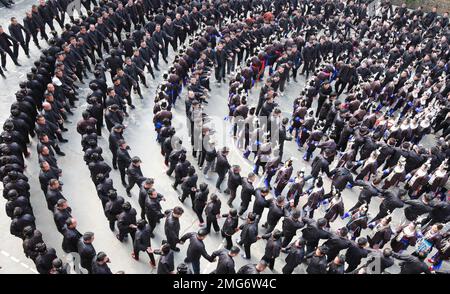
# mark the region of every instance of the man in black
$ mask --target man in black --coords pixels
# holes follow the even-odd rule
[[[128,186],[126,187],[126,191],[129,196],[131,195],[130,192],[136,183],[137,184],[139,188],[144,180],[146,179],[143,175],[140,166],[141,161],[139,157],[136,156],[131,159],[131,163],[128,168],[127,170],[128,180]]]
[[[183,208],[177,206],[170,212],[169,212],[167,217],[166,218],[164,229],[167,241],[173,251],[178,252],[181,250],[175,246],[179,243],[179,239],[180,225],[179,218],[181,217],[184,212]]]
[[[216,251],[213,252],[211,256],[214,258],[219,257],[217,268],[210,274],[235,274],[235,263],[233,259],[233,258],[239,254],[240,250],[238,247],[234,246],[229,250],[225,249],[220,249]]]
[[[10,47],[13,46],[15,52],[17,52],[18,48],[18,41],[9,35],[5,32],[2,26],[0,26],[0,44],[1,64],[2,66],[5,70],[6,62],[6,52],[10,56],[16,66],[20,66],[20,64],[18,63],[16,54],[12,51]]]
[[[210,262],[213,262],[215,259],[215,257],[209,255],[206,251],[203,241],[206,237],[208,233],[205,229],[200,229],[197,233],[193,232],[187,233],[180,238],[180,243],[182,244],[189,239],[190,243],[187,250],[187,256],[184,261],[192,264],[193,272],[195,274],[200,274],[200,261],[201,255]]]
[[[132,157],[129,154],[128,150],[130,149],[126,142],[122,139],[118,141],[117,158],[117,165],[120,172],[121,182],[122,180],[122,185],[127,188],[127,184],[125,180],[126,171],[129,166],[130,166]]]
[[[77,221],[75,218],[71,217],[66,220],[66,223],[62,231],[63,237],[62,247],[64,251],[64,252],[69,253],[73,252],[78,253],[78,242],[82,235],[77,229]]]
[[[258,224],[256,215],[253,213],[249,213],[247,217],[247,222],[239,227],[241,231],[240,239],[238,243],[239,245],[244,247],[245,255],[242,256],[246,259],[250,259],[251,258],[251,254],[250,249],[252,244],[256,242],[258,239]]]
[[[83,234],[83,236],[78,240],[77,250],[80,256],[80,266],[87,270],[90,275],[92,272],[92,264],[93,260],[96,255],[96,253],[95,249],[92,244],[94,240],[94,233],[91,232],[87,232]]]
[[[155,189],[152,188],[148,190],[148,196],[145,201],[145,212],[147,219],[149,225],[150,225],[151,229],[150,233],[152,238],[154,237],[153,232],[155,228],[157,223],[165,216],[162,212],[162,208],[160,204],[160,201],[166,199],[159,197],[159,196]]]
[[[12,38],[14,38],[20,44],[28,58],[30,57],[29,52],[29,43],[31,39],[31,34],[22,24],[18,23],[17,19],[14,17],[11,18],[11,23],[8,28],[10,34]],[[14,49],[14,55],[17,60],[18,57],[18,49],[17,51],[15,46]],[[25,38],[24,40],[23,33],[25,33]]]
[[[325,218],[321,218],[316,221],[315,220],[303,217],[302,221],[307,224],[307,227],[302,230],[302,235],[306,242],[307,254],[313,252],[316,248],[318,244],[320,239],[329,239],[332,234],[325,230],[327,224],[327,220]]]

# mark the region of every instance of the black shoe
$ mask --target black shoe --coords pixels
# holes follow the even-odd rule
[[[177,190],[177,188],[174,183],[173,185],[171,185],[174,190]]]
[[[65,153],[60,151],[61,152],[56,152],[57,155],[61,156],[65,156],[66,154]]]
[[[152,232],[150,235],[151,238],[155,238],[155,236]]]
[[[66,143],[69,141],[67,139],[63,139],[59,141],[62,143]]]
[[[122,182],[122,184],[125,188],[126,187],[128,186],[126,182]]]
[[[180,248],[176,247],[172,249],[173,251],[178,252],[180,251]]]
[[[184,201],[179,195],[178,198],[182,204],[183,202],[184,204]]]
[[[13,63],[17,66],[21,66],[22,65],[17,62]]]
[[[113,169],[116,170],[118,169],[118,167],[113,165]]]
[[[131,110],[132,109],[135,109],[135,106],[134,105],[130,105]]]

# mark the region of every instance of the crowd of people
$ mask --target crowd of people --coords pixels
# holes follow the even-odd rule
[[[31,138],[36,138],[40,171],[39,182],[58,230],[63,236],[62,251],[80,255],[82,270],[94,274],[110,274],[108,255],[93,246],[94,232],[79,233],[76,220],[62,191],[57,156],[66,156],[59,145],[68,142],[63,136],[66,122],[78,100],[86,98],[88,105],[77,124],[85,161],[110,228],[121,242],[130,236],[133,246],[132,258],[139,260],[139,253],[145,251],[158,274],[200,272],[200,258],[217,263],[216,274],[257,274],[273,268],[277,259],[284,263],[283,274],[293,273],[299,265],[305,264],[307,274],[382,273],[400,260],[400,273],[436,273],[449,256],[449,232],[450,205],[447,188],[450,151],[450,49],[448,41],[450,31],[448,14],[438,15],[436,11],[408,10],[405,5],[393,8],[389,1],[382,1],[378,9],[369,13],[366,1],[317,0],[313,1],[152,1],[134,0],[83,1],[86,13],[65,23],[67,1],[41,1],[26,16],[22,26],[12,17],[8,35],[0,27],[0,42],[3,70],[7,52],[17,66],[19,44],[28,56],[31,37],[40,49],[37,33],[49,43],[21,86],[1,135],[1,170],[7,214],[11,219],[11,234],[23,239],[25,255],[34,261],[39,273],[68,273],[70,269],[45,242],[35,223],[25,171]],[[172,56],[173,62],[158,88],[154,101],[153,122],[169,177],[174,177],[174,194],[164,196],[154,187],[157,180],[143,175],[140,158],[132,155],[124,136],[129,111],[134,110],[133,98],[144,99],[140,86],[148,87],[147,74],[155,78],[160,56],[167,64]],[[230,147],[217,145],[215,131],[205,110],[208,102],[217,99],[210,84],[214,81],[229,86],[228,109],[224,109],[236,146],[247,161],[253,152],[254,171],[241,176],[241,166],[229,162]],[[185,112],[190,142],[188,147],[172,124],[172,108],[185,96]],[[304,76],[305,88],[293,101],[292,116],[286,116],[276,102],[287,98],[285,89]],[[244,259],[252,258],[251,248],[259,240],[266,240],[264,255],[258,264],[250,263],[236,270],[234,259],[241,252]],[[304,168],[294,172],[294,158],[285,156],[285,141],[292,141],[304,155],[302,165],[311,161],[311,171],[307,175]],[[198,217],[200,230],[180,235],[180,225],[186,206],[190,206]],[[110,176],[117,169],[128,196],[133,197],[132,189],[138,189],[139,212],[119,194]],[[208,254],[204,242],[212,228],[225,239],[225,247]],[[113,163],[107,163],[98,144],[105,124]],[[353,187],[360,189],[357,203],[350,209],[342,192]],[[155,229],[163,220],[165,239],[156,249],[151,244]],[[183,243],[189,243],[184,263],[175,265],[174,258]],[[372,198],[382,198],[377,215],[371,216],[368,212]],[[178,197],[180,205],[163,210],[165,197]],[[87,83],[91,91],[87,97],[79,97],[79,89]],[[248,96],[259,87],[259,96],[253,106]],[[207,181],[213,173],[218,174],[214,189]],[[229,209],[224,213],[220,198],[225,195]],[[345,226],[335,227],[338,217],[347,222]],[[191,150],[197,166],[190,162],[187,150]],[[57,34],[53,21],[60,25],[62,32]],[[324,185],[325,176],[331,180],[331,188]],[[317,218],[320,206],[326,214]],[[47,25],[52,32],[51,39],[46,34]],[[396,219],[402,209],[404,216]],[[157,263],[154,254],[161,255]]]

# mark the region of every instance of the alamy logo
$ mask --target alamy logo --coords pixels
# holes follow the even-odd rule
[[[81,13],[82,2],[88,1],[86,0],[74,0],[68,4],[66,12],[70,17],[72,17],[74,16],[74,12],[77,11],[79,16]]]

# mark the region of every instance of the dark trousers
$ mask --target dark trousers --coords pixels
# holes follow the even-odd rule
[[[244,214],[248,208],[249,205],[249,201],[241,201],[241,205],[238,213],[240,215]]]
[[[223,238],[227,239],[226,240],[226,243],[225,248],[228,250],[230,250],[233,245],[232,238],[232,237],[227,235],[222,231],[221,233]]]
[[[125,177],[126,175],[126,167],[124,166],[119,165],[119,170],[122,184],[125,185],[126,185]]]
[[[265,254],[262,258],[262,259],[268,263],[268,265],[269,269],[273,270],[274,268],[275,258],[266,256]]]
[[[218,178],[216,183],[216,187],[219,191],[220,189],[220,187],[225,178],[226,174],[226,173],[222,174],[218,174],[219,177]]]
[[[151,253],[147,252],[148,255],[150,259],[152,264],[156,264],[155,258],[153,253]],[[133,248],[133,251],[136,259],[139,259],[139,256],[140,250],[136,249],[138,248]]]
[[[11,58],[15,64],[17,64],[17,60],[12,51],[8,46],[7,48],[3,48],[4,52],[1,55],[1,64],[3,68],[6,66],[6,54],[4,53],[8,53],[8,54]]]
[[[216,81],[220,83],[225,77],[225,65],[217,65],[215,68],[215,75]]]
[[[286,248],[290,243],[294,237],[296,235],[285,235],[281,246],[282,248]]]
[[[119,230],[119,235],[118,240],[122,242],[125,237],[126,237],[129,233],[134,243],[135,235],[135,231],[134,229],[130,230],[126,229],[128,230]]]
[[[200,260],[195,260],[191,261],[191,262],[193,270],[193,273],[196,274],[200,274]]]
[[[212,218],[210,217],[208,218],[207,216],[207,224],[206,229],[208,233],[209,233],[211,229],[211,225],[212,225],[215,231],[218,232],[220,231],[220,228],[218,224],[217,219],[216,217]]]

